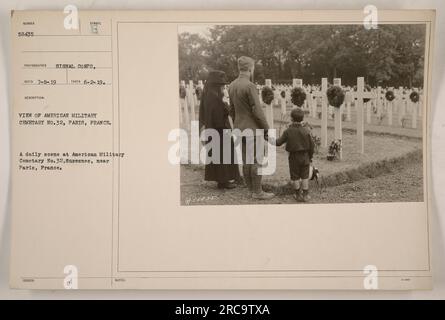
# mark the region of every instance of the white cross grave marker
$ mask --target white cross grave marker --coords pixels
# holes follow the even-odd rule
[[[353,97],[351,96],[353,96],[350,90],[349,90],[345,93],[345,97],[346,113],[346,119],[347,121],[351,121],[351,105]]]
[[[195,96],[193,80],[189,80],[189,88],[188,86],[187,94],[188,102],[190,106],[191,120],[194,121],[195,119],[195,99],[194,94]]]
[[[418,115],[419,101],[417,102],[412,102],[410,98],[409,99],[409,103],[411,104],[411,108],[412,124],[412,128],[415,129],[417,128],[417,119]],[[411,91],[414,92],[416,91]]]
[[[342,141],[342,109],[344,104],[342,104],[339,108],[333,107],[334,119],[334,139],[336,140],[340,140],[341,143]],[[334,86],[337,86],[341,87],[341,79],[339,78],[334,78],[333,82]],[[342,148],[340,148],[339,158],[342,159]]]
[[[382,102],[384,98],[384,97],[381,92],[382,92],[382,90],[381,86],[378,86],[377,89],[377,115],[380,119],[380,117],[382,113]]]
[[[257,89],[259,93],[259,100],[261,105],[263,103],[262,98],[262,93],[261,95],[262,87],[259,85],[257,85]]]
[[[293,79],[293,82],[292,87],[300,87],[300,89],[303,85],[302,79]]]
[[[315,96],[315,88],[314,86],[310,86],[310,90],[312,91],[309,96],[310,102],[309,106],[310,104],[311,114],[314,119],[315,118],[317,117],[317,100]]]
[[[321,146],[325,148],[327,147],[327,131],[328,105],[326,93],[327,93],[328,82],[327,78],[322,78],[322,84],[321,91],[319,92],[314,93],[315,98],[316,97],[321,97],[322,99],[322,108],[321,129]]]
[[[265,107],[265,111],[266,119],[268,123],[270,128],[273,128],[273,107],[272,105],[273,101],[269,104],[264,103]],[[265,82],[265,86],[270,88],[271,90],[272,88],[272,83],[271,79],[266,79]]]
[[[281,87],[280,90],[280,100],[281,110],[281,114],[284,115],[286,114],[286,93],[287,93],[284,87]],[[284,97],[281,96],[281,93],[284,92]]]
[[[181,98],[180,96],[180,109],[182,116],[183,117],[181,117],[185,126],[185,128],[189,129],[190,123],[188,107],[187,100],[187,95],[185,98]],[[185,81],[183,79],[180,83],[180,86],[186,89]]]
[[[366,109],[366,122],[367,124],[371,124],[371,113],[372,105],[373,101],[371,100],[365,103]]]
[[[364,77],[357,77],[357,91],[355,95],[357,99],[356,101],[357,121],[357,142],[358,152],[362,154],[364,153],[364,109],[363,111],[364,104],[363,99],[366,98],[372,99],[374,95],[370,92],[365,92],[365,88]]]
[[[419,94],[419,99],[418,110],[417,114],[418,112],[418,116],[421,120],[423,113],[422,107],[423,105],[423,94],[421,89],[415,89]]]
[[[390,101],[386,100],[386,96],[385,99],[387,107],[388,125],[391,126],[392,126],[393,122],[393,112],[394,100]],[[393,90],[391,87],[389,90]]]
[[[398,117],[399,123],[402,127],[403,125],[403,120],[406,113],[406,102],[404,99],[405,97],[403,91],[403,87],[399,87],[398,94],[397,93],[398,109]]]

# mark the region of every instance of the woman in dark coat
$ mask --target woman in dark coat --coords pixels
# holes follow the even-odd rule
[[[209,162],[205,167],[205,181],[216,181],[219,189],[231,189],[236,187],[234,181],[240,178],[238,165],[236,163],[233,139],[229,131],[223,129],[231,129],[229,118],[229,106],[223,101],[224,93],[224,85],[227,83],[225,73],[221,71],[211,71],[205,84],[202,95],[199,112],[200,129],[214,129],[219,133],[220,147],[220,159],[219,163]],[[224,150],[223,145],[224,138],[230,140],[230,150]],[[223,163],[224,153],[228,157],[227,152],[230,152],[230,163]],[[212,155],[212,148],[207,152],[210,159]],[[210,136],[205,144],[208,144],[211,140]]]

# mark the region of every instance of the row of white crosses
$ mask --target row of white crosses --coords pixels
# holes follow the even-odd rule
[[[344,103],[338,108],[334,108],[334,138],[335,140],[339,140],[342,145],[342,109],[344,105]],[[335,78],[332,85],[341,87],[341,79],[339,78]],[[342,148],[340,144],[339,157],[341,161],[342,158]]]
[[[365,115],[365,120],[367,124],[372,124],[372,107],[374,105],[378,119],[386,110],[387,122],[389,126],[393,125],[393,110],[398,114],[398,121],[400,124],[407,112],[408,108],[411,115],[411,128],[417,128],[417,121],[421,114],[421,103],[412,103],[409,97],[411,90],[406,94],[403,93],[403,87],[396,90],[389,88],[386,90],[393,90],[396,96],[395,100],[391,102],[387,101],[385,97],[386,89],[384,92],[380,86],[371,91],[373,94],[372,99],[364,105]],[[293,85],[274,85],[274,93],[275,97],[274,104],[280,104],[281,114],[285,114],[287,106],[290,102],[290,94],[292,87],[301,87],[306,90],[307,98],[303,107],[309,109],[309,117],[317,118],[317,99],[322,100],[323,93],[323,88],[316,90],[314,86],[303,86],[301,79],[293,79]],[[350,86],[345,88],[345,105],[342,111],[345,115],[346,121],[352,121],[352,104],[354,101],[354,91]],[[333,115],[335,108],[328,105],[328,111],[329,115]],[[283,90],[285,93],[285,97],[280,96]],[[261,86],[258,86],[261,96]]]
[[[364,104],[363,99],[367,98],[371,99],[375,98],[372,92],[365,92],[364,78],[360,76],[357,80],[357,91],[349,94],[352,96],[344,100],[347,104],[347,112],[350,118],[350,104],[353,98],[357,99],[355,103],[357,114],[357,149],[359,153],[364,153]],[[321,90],[312,94],[317,98],[321,98],[322,102],[321,121],[321,146],[326,148],[328,144],[327,136],[328,126],[328,102],[327,98],[328,80],[327,78],[322,78]],[[342,113],[345,102],[343,105],[338,108],[333,108],[334,116],[334,139],[342,141]],[[341,87],[341,79],[335,78],[333,85]],[[340,160],[342,156],[341,148],[340,151]]]
[[[395,94],[398,102],[395,106],[397,107],[398,116],[398,120],[400,124],[407,113],[407,109],[409,109],[411,116],[411,128],[417,128],[417,122],[419,116],[420,118],[422,114],[421,105],[422,107],[421,100],[417,102],[412,102],[410,98],[410,94],[414,91],[410,89],[406,94],[403,87],[399,87],[398,91]],[[420,94],[421,93],[416,90]]]
[[[372,112],[372,105],[374,105],[376,109],[376,113],[379,118],[382,113],[383,113],[383,107],[386,106],[387,113],[388,119],[388,125],[392,125],[392,118],[393,114],[392,109],[392,103],[390,108],[388,110],[388,106],[387,101],[384,94],[382,94],[382,89],[380,86],[375,89],[371,89],[372,95],[372,100],[371,100],[365,104],[366,108],[366,122],[367,124],[371,124],[372,115],[371,110]]]
[[[274,92],[274,100],[270,104],[266,104],[262,101],[261,86],[258,87],[259,89],[260,102],[264,105],[264,109],[266,118],[270,127],[273,127],[273,104],[280,100],[280,107],[282,115],[286,114],[287,110],[287,101],[290,100],[290,95],[291,87],[282,85],[276,85]],[[313,102],[309,91],[305,90],[307,95],[304,103],[303,108],[309,108],[310,110],[311,116],[315,117],[317,105],[315,101]],[[298,87],[304,89],[302,79],[293,79],[292,88]],[[265,87],[268,87],[272,89],[272,81],[269,79],[265,79]],[[285,97],[280,96],[282,91],[286,92],[285,93]]]
[[[310,102],[309,96],[311,87],[305,88],[301,79],[292,79],[292,85],[288,85],[278,84],[274,85],[274,104],[279,104],[281,108],[281,112],[284,113],[286,112],[286,107],[288,103],[291,103],[291,90],[296,87],[300,87],[300,88],[304,89],[307,94],[307,97],[303,106],[303,108],[309,108]],[[267,86],[270,86],[272,84],[270,79],[266,79]],[[282,97],[281,94],[284,90],[286,96]],[[257,87],[261,90],[261,85]]]
[[[321,146],[325,148],[327,147],[327,128],[328,114],[328,110],[327,95],[326,95],[328,87],[328,82],[327,78],[322,78],[322,83],[320,91],[314,92],[313,95],[316,99],[319,98],[321,98],[322,111],[321,112]],[[317,104],[316,100],[314,101],[315,107]]]
[[[385,105],[388,118],[388,124],[392,126],[393,108],[397,106],[397,112],[399,116],[399,123],[406,113],[407,103],[411,107],[412,119],[412,127],[416,129],[420,105],[420,101],[416,103],[411,102],[409,98],[410,91],[404,95],[402,86],[398,90],[394,90],[396,99],[391,102],[387,101],[381,87],[369,92],[365,91],[365,85],[363,76],[357,79],[357,91],[347,90],[345,94],[345,103],[339,108],[333,108],[334,122],[334,136],[336,140],[342,141],[342,114],[346,106],[346,120],[351,120],[351,103],[355,100],[357,136],[357,144],[358,152],[364,153],[364,124],[365,114],[364,110],[365,104],[363,99],[370,99],[366,107],[366,122],[371,124],[371,103],[375,104],[377,111],[377,115],[381,114]],[[329,107],[327,98],[328,78],[322,78],[321,88],[317,91],[306,90],[307,95],[304,107],[309,108],[309,112],[312,117],[316,117],[317,113],[317,99],[321,99],[321,146],[326,148],[328,144],[328,109]],[[294,79],[291,87],[287,85],[276,85],[274,93],[275,97],[274,101],[268,105],[263,104],[266,118],[270,127],[273,127],[274,114],[273,113],[273,103],[280,100],[281,113],[286,115],[287,99],[290,99],[290,92],[292,87],[296,87],[304,88],[302,79]],[[193,82],[191,79],[187,85],[181,80],[181,84],[186,90],[186,97],[180,100],[180,107],[182,114],[181,118],[186,124],[188,128],[191,120],[195,120],[195,108],[199,103],[196,96]],[[333,85],[341,87],[341,79],[335,78]],[[265,86],[272,88],[272,81],[267,78]],[[203,84],[200,80],[197,85],[203,89]],[[286,92],[285,98],[280,95],[282,91]],[[260,101],[262,102],[260,89]],[[343,156],[340,151],[340,158]]]
[[[409,97],[412,91],[405,93],[402,87],[397,90],[388,87],[384,92],[380,86],[377,88],[371,90],[370,101],[366,102],[364,106],[364,111],[366,107],[366,123],[371,124],[372,116],[372,105],[375,105],[376,115],[381,116],[385,109],[388,110],[389,125],[392,125],[392,116],[393,104],[396,109],[394,109],[400,119],[407,113],[408,108],[412,116],[412,128],[417,128],[417,118],[421,116],[421,100],[416,103],[412,102]],[[346,86],[345,91],[345,108],[343,108],[342,113],[346,112],[346,121],[351,121],[351,108],[356,96],[352,88]],[[316,103],[314,103],[312,108],[311,104],[312,98],[323,100],[325,89],[322,83],[322,87],[317,91],[312,90],[312,93],[308,92],[307,104],[311,112],[310,111],[311,116],[316,117],[315,111],[317,107]],[[385,95],[387,90],[391,90],[395,92],[396,99],[391,102],[387,101]],[[333,115],[335,108],[330,106],[329,105],[328,110]],[[334,80],[335,84],[342,83],[340,79]],[[327,79],[322,81],[327,87]],[[421,92],[414,90],[420,94],[420,98],[422,98]]]
[[[289,86],[285,85],[279,85],[279,84],[274,86],[274,99],[271,104],[271,105],[280,104],[281,109],[281,113],[284,114],[286,113],[286,107],[287,103],[286,102],[289,96]],[[263,104],[262,97],[262,86],[258,85],[257,87],[259,94],[259,99],[261,104]],[[266,86],[272,89],[272,83],[270,79],[266,79],[265,82],[265,86]],[[286,94],[284,98],[280,95],[283,90]]]
[[[358,78],[357,91],[354,95],[357,99],[356,105],[357,113],[357,131],[358,149],[360,153],[364,153],[364,125],[363,98],[372,98],[374,97],[372,93],[368,93],[364,91],[364,78]],[[328,102],[327,98],[328,80],[327,78],[322,78],[321,90],[311,94],[316,98],[321,98],[321,145],[326,148],[328,144]],[[342,113],[343,105],[339,108],[334,108],[334,135],[336,140],[342,140]],[[272,104],[270,104],[265,106],[266,114],[266,118],[270,126],[273,123],[273,113]],[[310,101],[307,106],[312,110],[316,110],[317,104],[312,98],[310,94],[306,101]],[[293,79],[293,87],[298,87],[303,88],[303,83],[301,79]],[[341,87],[341,79],[334,79],[334,85]],[[266,82],[266,86],[272,88],[271,80],[267,79]],[[281,102],[282,112],[284,111],[283,102]],[[341,151],[340,153],[340,159],[342,156]],[[316,112],[312,111],[313,115]]]
[[[185,88],[186,92],[186,98],[180,98],[180,106],[181,120],[185,124],[186,128],[190,128],[190,122],[195,120],[196,118],[195,108],[199,106],[199,102],[197,98],[194,85],[193,80],[190,80],[188,86],[183,79],[180,83],[181,87]],[[198,87],[203,88],[203,83],[200,79],[198,82]]]
[[[310,114],[314,116],[316,115],[317,101],[312,98],[321,98],[322,111],[321,112],[321,143],[322,147],[327,147],[328,115],[328,102],[326,94],[328,86],[328,82],[327,78],[322,78],[321,90],[316,92],[311,93],[307,92],[307,98],[306,96],[305,106],[310,109]],[[335,130],[335,139],[342,141],[342,118],[341,114],[343,105],[339,108],[334,108]],[[266,118],[269,124],[273,123],[273,118],[272,105],[266,105]],[[303,88],[303,81],[300,79],[293,79],[293,87]],[[281,112],[285,114],[285,98],[281,98]],[[334,79],[334,85],[341,87],[341,79]],[[272,88],[271,80],[267,79],[266,82],[266,86]],[[340,151],[340,160],[342,156],[341,149]],[[363,106],[363,99],[362,101],[362,108]]]
[[[354,95],[356,99],[355,104],[356,105],[357,117],[356,122],[357,120],[357,148],[359,153],[363,154],[364,152],[364,103],[363,99],[373,99],[375,95],[371,92],[365,92],[365,83],[363,77],[357,77],[357,90]]]
[[[286,85],[278,84],[274,85],[274,105],[279,104],[280,106],[281,114],[286,114],[288,104],[291,104],[291,90],[296,87],[302,88],[306,93],[306,99],[302,107],[304,109],[308,109],[310,116],[316,118],[317,116],[317,99],[322,97],[321,91],[316,91],[314,86],[303,85],[302,79],[292,79],[292,85]],[[270,79],[266,79],[266,86],[271,87],[272,84]],[[261,96],[261,92],[262,86],[258,86],[259,93],[260,97],[260,101],[262,102]],[[284,91],[285,95],[283,98],[280,93]]]
[[[349,92],[350,96],[347,99],[345,94],[345,102],[338,108],[334,108],[334,136],[336,140],[342,140],[342,111],[345,103],[347,103],[347,109],[350,116],[350,103],[355,98],[356,118],[357,151],[362,154],[364,153],[364,99],[376,99],[375,93],[365,91],[365,83],[363,77],[357,77],[357,92]],[[322,146],[327,147],[327,115],[322,113],[322,137],[321,138]],[[327,78],[322,78],[322,91],[326,97],[327,83]],[[341,87],[341,79],[335,78],[333,84],[337,86]],[[368,105],[367,112],[370,112],[370,105]],[[341,148],[340,151],[340,160],[342,156]],[[324,131],[324,138],[323,136]]]
[[[420,92],[416,90],[411,90],[405,93],[403,87],[399,87],[399,89],[389,88],[383,91],[380,86],[372,90],[373,96],[372,100],[366,104],[366,123],[371,125],[371,106],[374,105],[376,109],[376,114],[379,118],[385,111],[387,118],[387,125],[392,126],[393,124],[393,113],[396,112],[398,117],[398,123],[401,124],[404,119],[408,109],[411,116],[411,127],[415,129],[417,128],[417,122],[422,113],[421,106],[421,101],[415,102],[417,103],[411,101],[410,96],[411,92],[415,91],[420,94]],[[390,90],[393,91],[395,95],[395,99],[392,101],[388,101],[385,96],[385,93]],[[345,100],[347,105],[351,98],[348,99],[348,92]],[[349,98],[354,95],[349,94]]]

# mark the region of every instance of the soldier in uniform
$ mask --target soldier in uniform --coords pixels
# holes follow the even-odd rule
[[[249,57],[242,56],[238,60],[239,77],[232,82],[229,87],[229,95],[231,110],[231,115],[234,120],[234,128],[243,131],[248,131],[253,132],[253,135],[243,135],[242,139],[243,173],[244,179],[249,190],[252,194],[252,198],[266,200],[274,197],[274,193],[267,193],[262,190],[262,176],[258,174],[259,163],[255,151],[264,152],[264,150],[256,150],[258,138],[262,140],[269,127],[261,106],[257,89],[254,83],[251,82],[254,72],[254,60]],[[263,133],[256,131],[263,128]],[[247,160],[252,159],[252,161]]]

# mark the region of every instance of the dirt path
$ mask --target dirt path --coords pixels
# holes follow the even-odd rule
[[[362,180],[352,183],[345,184],[320,190],[315,189],[311,190],[312,203],[350,203],[367,202],[422,201],[424,195],[419,192],[423,183],[422,178],[422,164],[419,162],[414,162],[400,170],[374,178]],[[186,168],[181,170],[181,181],[188,181],[181,186],[182,191],[181,200],[183,204],[191,205],[254,204],[278,204],[282,203],[289,204],[296,203],[291,195],[282,196],[278,196],[269,201],[255,201],[250,198],[246,188],[241,186],[232,190],[218,190],[214,183],[206,182],[202,181],[203,171]]]

